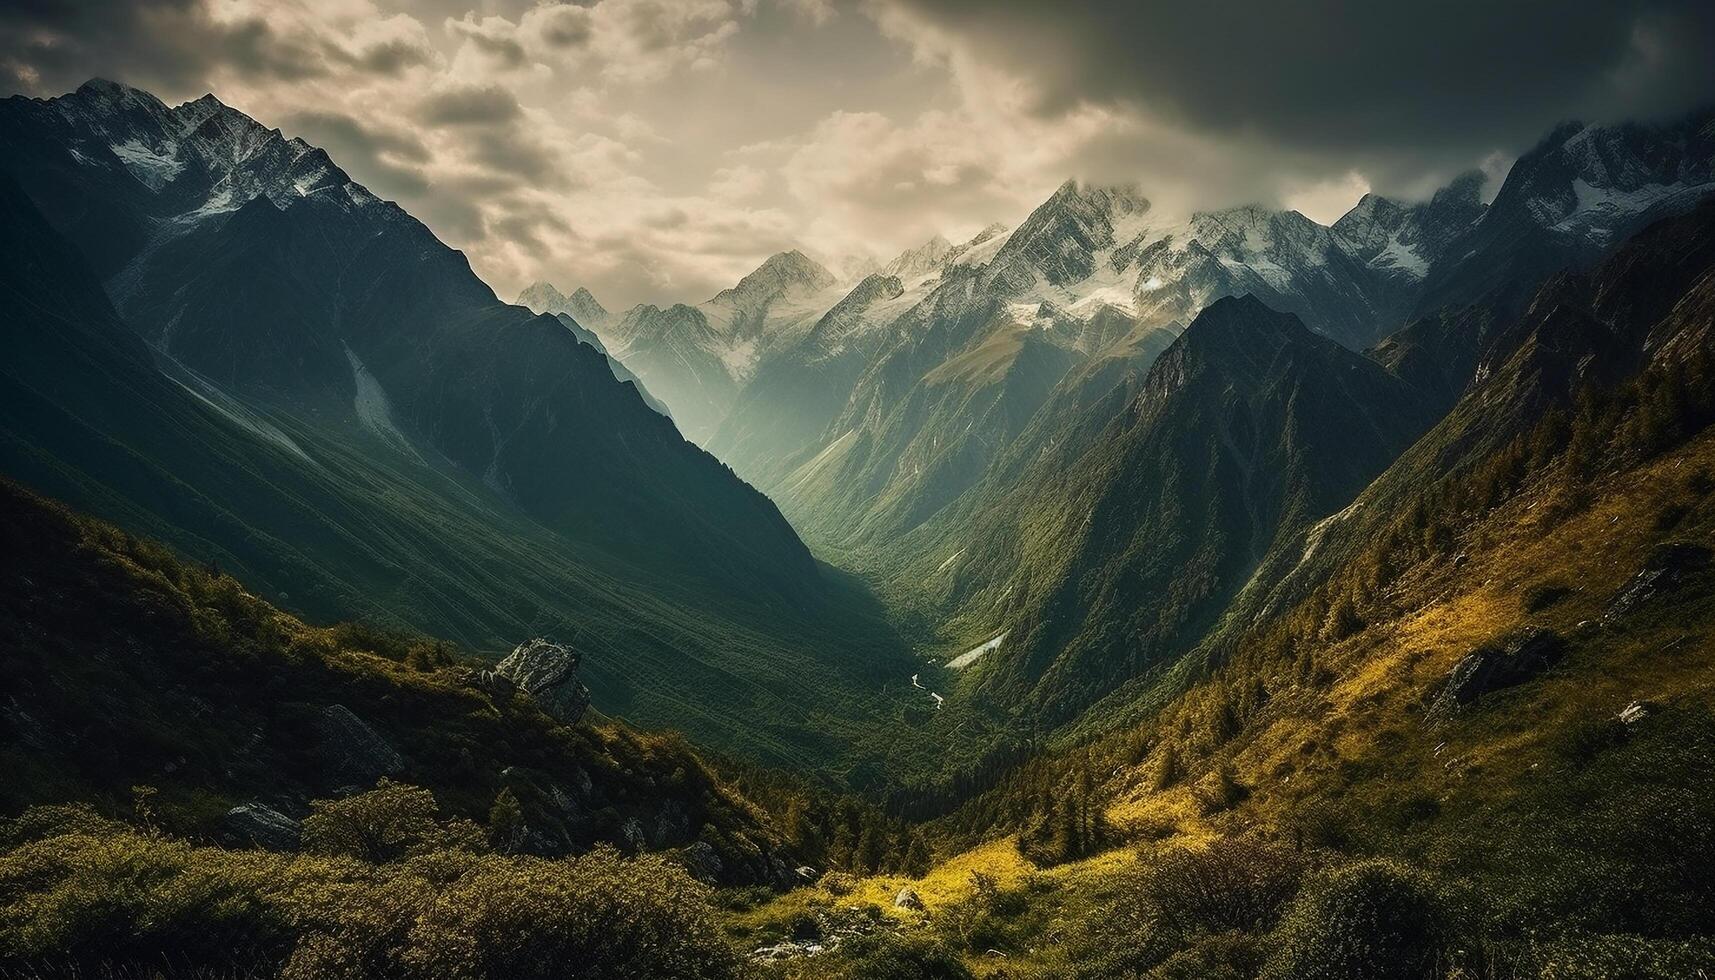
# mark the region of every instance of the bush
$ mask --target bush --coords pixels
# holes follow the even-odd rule
[[[817,887],[835,896],[843,896],[848,894],[856,888],[856,879],[848,873],[836,871],[830,871],[823,874],[817,883]]]
[[[1014,945],[1009,938],[1009,923],[1029,909],[1029,901],[1024,889],[1001,890],[993,877],[979,872],[971,874],[972,892],[969,896],[948,904],[936,913],[936,924],[941,932],[953,938],[964,949],[979,953],[992,948],[1007,949]]]
[[[1249,796],[1249,788],[1240,783],[1230,765],[1221,764],[1197,781],[1193,788],[1193,795],[1204,814],[1213,814],[1232,808]]]
[[[351,857],[371,863],[386,863],[414,854],[450,849],[475,851],[486,849],[486,835],[471,820],[438,821],[438,805],[429,790],[382,779],[374,790],[341,799],[312,802],[312,813],[303,822],[303,846],[308,852]]]
[[[186,970],[278,961],[295,941],[289,918],[266,898],[287,860],[261,852],[213,852],[131,831],[96,835],[74,832],[25,843],[0,856],[0,974],[10,965],[28,963],[76,971],[79,966],[97,968],[114,963],[169,963]]]
[[[1514,972],[1518,975],[1535,977],[1541,980],[1610,980],[1621,976],[1630,980],[1681,980],[1688,978],[1715,976],[1715,943],[1708,940],[1680,942],[1644,939],[1640,937],[1600,935],[1563,937],[1533,946],[1524,956]]]
[[[1386,860],[1371,860],[1340,868],[1315,879],[1295,901],[1274,937],[1274,950],[1262,974],[1265,980],[1370,980],[1380,977],[1408,980],[1434,977],[1447,941],[1448,931],[1443,903],[1432,882],[1423,874]]]
[[[920,933],[904,934],[887,931],[878,931],[846,940],[839,948],[834,975],[859,980],[965,980],[972,975],[952,949],[932,936]]]
[[[1249,838],[1222,838],[1201,847],[1172,847],[1152,862],[1141,879],[1145,897],[1161,923],[1188,932],[1265,931],[1273,927],[1283,907],[1297,892],[1303,864],[1295,854],[1272,844]]]
[[[411,928],[403,960],[419,974],[452,980],[547,980],[565,976],[568,965],[575,964],[587,975],[626,980],[737,976],[739,962],[708,914],[709,891],[668,861],[651,855],[629,861],[608,847],[579,858],[559,861],[532,859],[486,860],[440,893]]]
[[[1206,937],[1196,944],[1169,957],[1146,975],[1151,980],[1248,980],[1256,975],[1262,957],[1256,938],[1246,935],[1231,933]]]
[[[503,980],[563,977],[571,963],[581,975],[609,978],[726,978],[738,975],[739,961],[709,916],[710,893],[662,857],[627,860],[610,849],[563,861],[481,855],[462,850],[431,850],[378,866],[343,856],[278,854],[195,846],[136,831],[71,832],[26,842],[0,853],[0,975],[280,976],[285,980]]]

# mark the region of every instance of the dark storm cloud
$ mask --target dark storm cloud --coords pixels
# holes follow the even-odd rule
[[[1560,118],[1634,116],[1680,111],[1715,95],[1715,4],[1700,0],[1565,3],[1542,0],[1459,0],[1443,3],[1343,2],[1335,0],[1264,4],[1216,0],[1194,3],[1042,3],[1037,0],[896,0],[907,10],[943,29],[976,57],[1030,80],[1037,92],[1036,110],[1046,116],[1087,104],[1133,106],[1183,128],[1218,136],[1257,136],[1276,144],[1334,152],[1377,152],[1431,146],[1468,151],[1528,141]]]
[[[10,90],[58,95],[96,74],[122,79],[166,95],[187,95],[206,90],[205,79],[214,65],[230,66],[262,78],[295,80],[318,76],[326,69],[320,52],[277,36],[263,19],[253,18],[222,24],[210,20],[202,3],[191,0],[27,0],[0,6],[0,84]]]
[[[512,93],[498,86],[462,87],[437,93],[425,99],[421,107],[419,118],[430,125],[466,126],[471,125],[493,126],[509,122],[521,115],[521,107]]]
[[[431,184],[418,166],[429,161],[428,149],[413,136],[405,133],[383,132],[366,127],[354,117],[336,111],[306,110],[290,114],[281,121],[284,130],[328,151],[331,157],[351,172],[362,175],[363,182],[384,198],[411,199],[427,193]]]

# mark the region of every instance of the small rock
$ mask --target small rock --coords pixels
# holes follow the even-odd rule
[[[706,841],[700,840],[681,850],[678,856],[692,877],[706,884],[717,884],[725,869],[723,863],[713,847]]]
[[[522,643],[495,667],[494,673],[505,678],[530,695],[544,712],[566,724],[576,724],[582,717],[589,704],[588,689],[577,680],[581,655],[569,647],[538,638]]]
[[[642,851],[647,845],[647,836],[641,822],[636,816],[627,819],[621,829],[621,834],[632,847]]]
[[[1559,661],[1565,652],[1565,641],[1554,631],[1538,627],[1530,627],[1505,637],[1497,643],[1479,648],[1461,659],[1450,672],[1442,692],[1431,707],[1431,714],[1440,715],[1451,713],[1490,692],[1521,684],[1538,676]]]
[[[328,763],[328,776],[335,784],[368,787],[384,776],[396,776],[405,769],[404,759],[386,739],[344,705],[334,703],[319,710],[314,724],[319,750]]]
[[[923,911],[925,906],[919,895],[911,886],[907,885],[899,891],[893,903],[895,907],[918,911]]]
[[[1618,716],[1618,720],[1625,725],[1630,726],[1647,718],[1652,711],[1653,705],[1644,701],[1633,701],[1624,708]]]
[[[301,839],[301,827],[299,822],[279,811],[260,803],[252,802],[233,807],[223,818],[223,828],[232,839],[240,843],[274,851],[297,850]]]
[[[1683,586],[1687,579],[1710,564],[1711,552],[1709,548],[1688,542],[1670,542],[1655,546],[1637,574],[1623,587],[1610,604],[1603,618],[1610,621],[1629,614],[1645,603],[1672,592]]]

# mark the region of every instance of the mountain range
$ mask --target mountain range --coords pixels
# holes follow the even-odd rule
[[[690,706],[694,691],[724,688],[782,718],[810,716],[818,697],[782,687],[781,677],[820,674],[815,690],[855,705],[868,698],[878,634],[826,625],[873,618],[860,591],[823,572],[770,501],[683,437],[574,322],[501,303],[463,259],[402,210],[353,182],[322,152],[206,97],[171,109],[143,91],[97,80],[60,99],[0,101],[6,210],[7,400],[5,472],[99,514],[123,520],[236,572],[272,598],[313,617],[376,616],[496,651],[544,629],[575,631],[591,647],[590,685],[610,709],[795,753],[814,740],[737,723],[712,705]],[[837,638],[842,631],[869,635],[861,653]]]
[[[67,963],[86,976],[150,962],[209,975],[520,976],[563,962],[628,964],[615,975],[1670,978],[1710,972],[1715,728],[1715,112],[1647,124],[1559,126],[1514,164],[1490,199],[1474,173],[1415,203],[1368,195],[1331,226],[1259,206],[1167,216],[1138,189],[1067,182],[1021,222],[954,244],[941,236],[852,275],[787,250],[705,302],[607,311],[590,291],[535,284],[507,305],[420,222],[357,184],[325,153],[207,97],[180,105],[95,80],[66,97],[0,100],[0,539],[5,542],[0,753],[12,778],[0,796],[0,972]]]
[[[942,642],[978,643],[1006,635],[993,667],[960,690],[1000,690],[1013,705],[1025,686],[1041,683],[1045,717],[1067,720],[1130,676],[1162,668],[1213,626],[1259,570],[1282,563],[1282,548],[1342,506],[1426,430],[1485,369],[1484,353],[1544,279],[1562,269],[1586,268],[1651,220],[1688,210],[1711,186],[1708,112],[1656,125],[1560,126],[1516,163],[1486,205],[1481,173],[1464,173],[1418,204],[1370,194],[1329,227],[1294,212],[1245,207],[1171,217],[1134,189],[1066,183],[1012,232],[998,225],[959,247],[938,238],[905,253],[843,294],[806,328],[800,306],[774,324],[763,314],[745,372],[719,374],[703,322],[684,307],[671,357],[634,331],[627,350],[655,365],[703,363],[686,376],[721,377],[722,394],[696,403],[704,418],[731,406],[703,444],[770,495],[818,551],[866,575]],[[1175,352],[1162,371],[1206,368],[1188,326],[1228,296],[1248,296],[1348,352],[1346,368],[1262,341],[1235,344],[1206,369],[1226,378],[1240,356],[1264,359],[1261,382],[1225,384],[1226,406],[1176,407],[1165,424],[1193,430],[1128,442],[1120,424],[1164,387],[1156,359]],[[1361,386],[1345,404],[1316,407],[1271,391],[1339,392],[1362,376],[1396,392]],[[1065,501],[1088,472],[1086,529]],[[1101,651],[1082,672],[1065,666],[1085,641]],[[1127,554],[1149,557],[1161,580],[1127,569]],[[1290,434],[1279,451],[1254,445],[1261,432]],[[1165,494],[1158,505],[1129,499],[1123,487]],[[1091,516],[1097,501],[1123,507],[1104,521]],[[1179,440],[1174,451],[1147,448],[1152,438]],[[1113,529],[1139,529],[1129,550]],[[1354,432],[1374,438],[1340,451]],[[1159,506],[1161,525],[1141,512]]]

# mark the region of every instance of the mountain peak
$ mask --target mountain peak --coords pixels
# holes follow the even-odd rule
[[[938,234],[917,247],[905,250],[880,270],[880,275],[897,277],[904,279],[914,279],[935,271],[952,255],[954,247],[944,236]]]
[[[1145,212],[1152,205],[1135,184],[1125,183],[1104,185],[1070,179],[1059,187],[1049,199],[1049,203],[1083,202],[1085,206],[1096,208],[1116,217]]]
[[[1444,187],[1435,192],[1431,199],[1431,204],[1437,206],[1445,205],[1480,206],[1482,190],[1487,178],[1481,170],[1472,169],[1458,175]]]
[[[88,97],[98,97],[111,100],[135,99],[139,98],[159,102],[154,96],[144,91],[122,83],[99,77],[92,77],[76,89],[76,94]]]
[[[516,301],[517,305],[525,306],[535,312],[554,312],[563,308],[568,298],[550,283],[543,281],[536,281],[520,292]]]
[[[770,256],[755,270],[741,279],[734,287],[717,294],[713,301],[729,303],[743,311],[752,312],[787,292],[811,292],[833,286],[838,280],[829,270],[797,249],[790,249]]]
[[[547,281],[537,281],[522,291],[515,302],[538,313],[563,314],[569,315],[583,327],[598,327],[605,324],[610,314],[595,298],[587,288],[581,286],[568,297]]]
[[[1198,361],[1231,365],[1261,363],[1272,360],[1271,353],[1320,342],[1320,338],[1306,327],[1297,315],[1276,310],[1250,293],[1219,298],[1197,315],[1175,343],[1180,361]]]
[[[833,284],[835,278],[829,270],[796,248],[770,255],[747,279],[754,277],[784,282],[798,282],[818,289]]]

